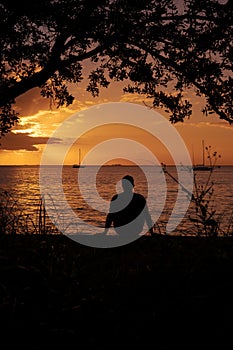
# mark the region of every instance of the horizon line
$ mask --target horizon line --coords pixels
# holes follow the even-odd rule
[[[102,166],[104,167],[119,166],[128,167],[147,166],[156,166],[160,167],[162,165],[158,164],[116,164],[107,164],[103,165],[99,164],[82,164],[83,166],[88,167],[98,166],[98,167]],[[23,167],[23,166],[27,167],[34,166],[40,167],[41,166],[59,166],[61,165],[55,164],[43,164],[45,165],[37,164],[0,164],[0,167],[15,167],[19,166]],[[215,169],[216,168],[224,166],[233,166],[233,164],[217,164],[219,165],[214,165]],[[167,166],[189,166],[191,165],[181,164],[164,164]],[[72,167],[74,165],[72,164],[65,164],[61,166]]]

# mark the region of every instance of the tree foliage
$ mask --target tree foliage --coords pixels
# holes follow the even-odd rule
[[[38,1],[24,0],[17,2],[10,0],[0,0],[0,42],[1,46],[0,57],[0,136],[8,132],[18,117],[14,110],[15,101],[17,97],[36,87],[40,88],[42,96],[48,98],[58,106],[71,105],[74,99],[68,90],[69,83],[79,84],[83,77],[83,67],[89,59],[92,69],[88,78],[87,90],[94,96],[98,96],[100,88],[109,86],[111,81],[125,81],[124,91],[142,94],[153,99],[153,106],[165,108],[170,114],[171,123],[181,121],[192,114],[192,105],[184,96],[184,91],[191,88],[195,90],[196,95],[205,97],[206,105],[203,111],[205,115],[216,113],[222,119],[232,123],[233,119],[232,110],[232,65],[233,49],[232,45],[233,29],[232,12],[233,7],[232,0],[222,4],[216,0],[53,0],[42,0]]]

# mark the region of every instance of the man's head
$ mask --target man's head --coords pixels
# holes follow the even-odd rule
[[[128,175],[127,175],[123,177],[122,180],[122,186],[124,191],[132,191],[134,186],[134,180],[132,176]]]

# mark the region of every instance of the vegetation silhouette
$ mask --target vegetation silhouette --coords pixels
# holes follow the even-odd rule
[[[193,88],[197,96],[204,97],[206,102],[203,112],[204,116],[215,112],[221,119],[233,123],[232,104],[232,52],[231,41],[226,39],[232,37],[232,0],[223,4],[215,0],[186,0],[185,5],[171,0],[148,0],[144,1],[120,0],[85,0],[61,1],[43,0],[36,2],[25,0],[16,5],[13,0],[2,0],[0,6],[0,23],[1,27],[0,40],[1,47],[0,60],[0,136],[5,135],[19,119],[19,115],[16,111],[15,104],[18,97],[35,88],[39,88],[42,96],[49,99],[51,104],[58,107],[72,104],[75,98],[69,91],[70,84],[79,84],[83,78],[83,65],[87,64],[90,69],[86,88],[93,96],[97,96],[101,88],[107,88],[111,81],[126,81],[124,92],[141,94],[152,99],[152,107],[162,108],[169,113],[170,121],[174,123],[192,116],[192,105],[184,96],[184,90]]]
[[[233,222],[232,217],[232,211],[230,214],[227,228],[222,229],[221,224],[221,215],[217,211],[219,210],[214,205],[214,201],[213,197],[214,193],[214,182],[212,179],[212,175],[215,169],[218,168],[217,163],[218,159],[222,156],[215,151],[213,151],[211,146],[206,147],[208,161],[209,161],[206,179],[204,183],[200,182],[195,171],[194,172],[194,188],[192,193],[179,182],[175,176],[171,174],[164,163],[162,163],[162,167],[164,172],[168,176],[181,187],[181,188],[189,197],[194,205],[194,214],[189,214],[188,212],[188,217],[191,222],[194,223],[194,234],[200,236],[216,236],[220,235],[225,236],[232,235],[232,226]]]

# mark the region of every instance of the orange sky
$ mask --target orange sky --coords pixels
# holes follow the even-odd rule
[[[51,110],[49,105],[49,101],[41,97],[38,89],[32,90],[17,99],[17,109],[22,116],[19,125],[16,126],[13,131],[1,140],[0,159],[0,165],[29,165],[40,164],[41,156],[42,152],[49,137],[51,137],[53,131],[65,120],[77,112],[102,103],[111,102],[122,102],[135,103],[142,105],[145,100],[142,96],[123,94],[121,83],[112,83],[108,89],[101,90],[99,98],[93,98],[90,94],[86,92],[84,84],[77,87],[71,86],[72,92],[75,97],[73,105],[66,108],[57,109],[55,107]],[[202,159],[202,140],[204,139],[206,145],[211,145],[213,150],[222,155],[217,164],[222,165],[233,164],[232,150],[233,140],[233,128],[227,122],[221,121],[215,114],[205,118],[201,112],[204,105],[203,100],[194,96],[191,92],[187,92],[185,98],[190,99],[193,104],[193,116],[188,120],[183,123],[176,124],[175,127],[183,139],[189,151],[192,159],[194,153],[195,162],[200,163]],[[79,140],[79,145],[85,153],[99,142],[116,137],[127,137],[140,143],[154,152],[159,161],[170,164],[172,160],[163,145],[152,139],[142,131],[137,130],[134,128],[125,128],[121,126],[114,128],[105,126],[91,131]],[[76,147],[73,147],[70,151],[66,158],[66,164],[71,164],[77,162],[76,155]],[[161,110],[156,110],[165,117],[166,113]]]

